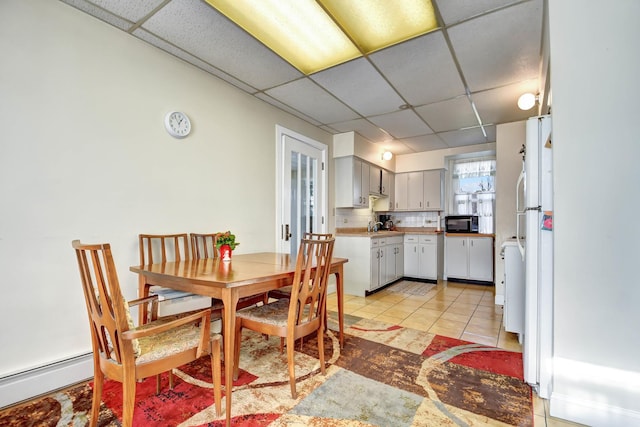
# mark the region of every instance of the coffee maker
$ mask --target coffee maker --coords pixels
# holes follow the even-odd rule
[[[391,218],[391,215],[381,214],[379,216],[379,220],[382,224],[381,229],[386,230],[391,230],[393,227],[393,222]]]

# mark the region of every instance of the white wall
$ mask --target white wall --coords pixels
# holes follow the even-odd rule
[[[246,94],[208,74],[60,2],[47,0],[3,0],[0,4],[0,50],[4,54],[0,68],[0,201],[0,266],[3,295],[0,302],[0,377],[90,351],[90,338],[75,256],[71,247],[71,239],[112,244],[121,284],[127,299],[137,296],[137,277],[127,269],[138,262],[136,234],[233,230],[241,243],[239,252],[275,250],[275,129],[276,123],[329,145],[331,135]],[[187,112],[193,124],[193,134],[184,140],[172,139],[163,128],[164,114],[173,108]],[[329,190],[330,209],[334,198]]]
[[[406,172],[437,169],[442,169],[447,167],[446,162],[447,157],[457,155],[495,150],[495,142],[490,143],[480,144],[475,145],[423,152],[397,156],[396,165],[396,172]]]
[[[526,121],[497,125],[496,138],[496,175],[495,184],[496,194],[495,231],[495,292],[496,304],[503,304],[504,300],[504,261],[500,255],[502,242],[516,235],[516,218],[515,214],[516,204],[516,185],[517,179],[522,169],[522,156],[519,152],[526,138]]]
[[[554,192],[554,243],[555,261],[554,284],[554,375],[551,414],[590,425],[615,426],[640,425],[640,287],[638,281],[640,226],[635,218],[640,210],[640,167],[640,143],[637,126],[640,109],[637,96],[640,92],[640,56],[638,52],[640,4],[637,0],[619,0],[605,4],[592,0],[549,1],[553,104]]]

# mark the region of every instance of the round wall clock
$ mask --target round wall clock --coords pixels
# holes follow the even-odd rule
[[[190,134],[191,128],[191,124],[189,119],[185,113],[177,111],[172,111],[167,114],[165,118],[165,126],[168,133],[172,136],[176,138],[183,138]]]

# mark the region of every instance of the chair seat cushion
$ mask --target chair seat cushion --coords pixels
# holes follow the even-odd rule
[[[152,336],[139,338],[141,353],[136,359],[136,364],[146,363],[161,359],[169,356],[174,355],[198,346],[200,339],[200,328],[194,325],[184,325]],[[138,330],[144,329],[158,324],[155,321],[141,326]],[[211,334],[212,338],[218,334]]]
[[[279,299],[277,301],[260,306],[256,306],[237,311],[237,317],[253,320],[278,326],[287,326],[289,304],[290,304],[288,299]]]

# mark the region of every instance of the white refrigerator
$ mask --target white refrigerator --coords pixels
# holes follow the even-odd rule
[[[524,378],[536,391],[540,397],[548,399],[551,395],[553,326],[553,186],[551,135],[551,116],[541,116],[528,119],[526,125],[526,146],[524,152],[523,170],[517,183],[517,230],[518,246],[525,263],[525,318],[523,344]]]

